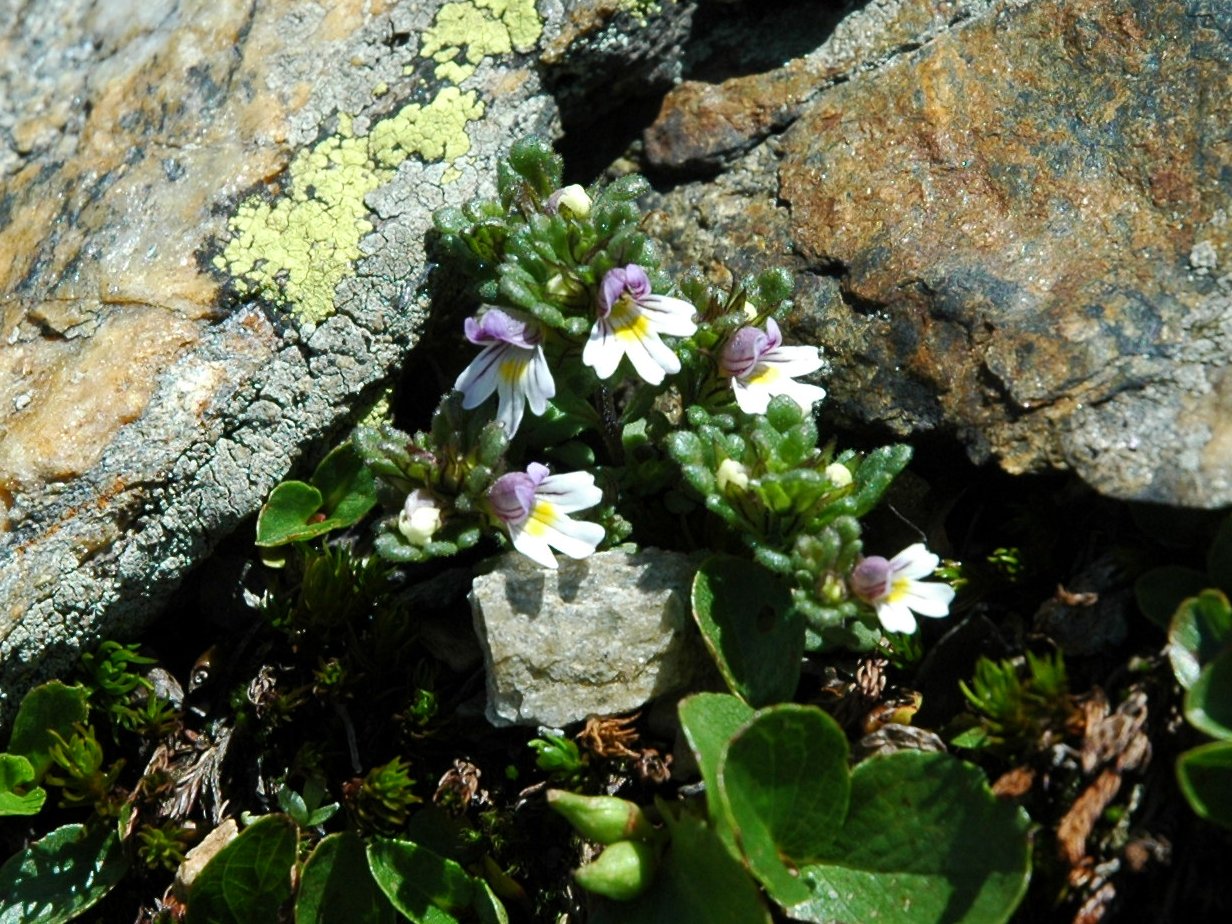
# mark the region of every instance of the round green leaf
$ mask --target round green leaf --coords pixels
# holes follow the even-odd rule
[[[377,504],[375,477],[352,444],[348,442],[342,444],[327,454],[317,467],[311,479],[312,485],[319,490],[321,497],[321,508],[329,520],[336,524],[335,528],[349,526],[360,519]]]
[[[223,849],[208,863],[194,882],[188,903],[187,924],[248,924],[252,922],[278,920],[280,909],[291,896],[291,869],[296,860],[297,829],[293,821],[284,814],[260,817]]]
[[[90,828],[80,824],[71,824],[59,828],[12,857],[0,869],[0,924],[58,924],[72,920],[101,900],[125,875],[129,866],[116,831],[110,826]]]
[[[0,755],[0,816],[21,816],[38,814],[44,803],[47,794],[41,787],[31,786],[35,778],[34,770],[28,759],[19,755],[4,753]]]
[[[9,753],[23,756],[28,759],[34,772],[34,781],[40,781],[51,763],[50,749],[56,742],[55,733],[66,739],[71,737],[75,725],[86,722],[89,710],[87,690],[81,685],[68,686],[56,680],[34,688],[24,698],[15,719],[8,749]]]
[[[1179,756],[1176,767],[1177,778],[1181,789],[1194,812],[1204,819],[1228,828],[1232,828],[1232,741],[1217,741],[1189,750]]]
[[[418,924],[454,924],[457,920],[456,914],[471,904],[474,898],[474,881],[459,864],[413,842],[388,838],[378,838],[367,845],[368,863],[375,881],[399,912]]]
[[[848,742],[837,722],[816,707],[789,704],[763,709],[732,738],[719,762],[717,794],[722,813],[745,854],[751,870],[778,902],[789,905],[807,900],[808,892],[787,863],[799,864],[813,860],[825,847],[847,811],[850,784],[847,766]]]
[[[811,922],[876,921],[885,924],[943,921],[966,924],[1007,921],[1025,892],[1029,876],[1028,819],[1022,809],[993,797],[981,770],[945,754],[904,751],[871,759],[857,766],[851,776],[850,810],[845,821],[811,863],[801,869],[801,879],[813,897],[786,910],[792,918]]]
[[[304,865],[295,906],[295,924],[395,924],[400,916],[372,878],[362,840],[355,833],[345,832],[327,836],[317,846]]]
[[[1227,648],[1211,662],[1203,667],[1197,681],[1187,690],[1184,707],[1186,718],[1193,726],[1213,737],[1232,740],[1232,648]]]
[[[322,528],[324,521],[313,523],[308,522],[321,508],[323,501],[320,491],[311,485],[298,481],[286,481],[276,486],[258,515],[256,546],[269,547],[310,538],[328,531],[329,527]]]
[[[1219,590],[1207,589],[1183,601],[1176,611],[1169,626],[1167,652],[1179,683],[1187,689],[1196,683],[1203,666],[1216,657],[1232,639],[1232,609],[1226,596]]]
[[[754,710],[737,697],[718,693],[698,693],[683,699],[678,707],[681,726],[687,742],[695,757],[708,793],[717,791],[717,774],[719,762],[730,738],[754,716]]]
[[[693,614],[704,640],[730,689],[755,707],[790,700],[794,695],[799,678],[805,638],[804,620],[793,605],[789,589],[773,574],[755,562],[721,554],[705,561],[695,576],[692,589]]]

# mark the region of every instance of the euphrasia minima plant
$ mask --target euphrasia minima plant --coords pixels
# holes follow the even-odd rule
[[[474,308],[458,327],[474,351],[424,433],[409,435],[387,426],[357,430],[355,444],[382,484],[391,513],[381,525],[376,548],[386,559],[412,563],[455,553],[487,537],[508,544],[544,568],[557,568],[557,553],[580,560],[600,549],[631,541],[643,546],[711,549],[749,555],[787,582],[810,627],[810,646],[871,647],[887,632],[914,632],[914,612],[930,617],[947,614],[953,591],[942,583],[921,581],[936,568],[937,557],[915,545],[892,559],[862,555],[859,523],[910,458],[907,446],[886,447],[863,456],[820,444],[813,411],[826,392],[803,378],[824,369],[817,346],[785,344],[780,323],[791,309],[791,275],[775,268],[723,291],[692,271],[674,286],[661,270],[656,244],[644,233],[637,201],[649,188],[642,178],[628,175],[602,187],[562,186],[560,160],[545,142],[533,138],[516,144],[497,174],[498,196],[435,214],[443,268],[467,279]]]

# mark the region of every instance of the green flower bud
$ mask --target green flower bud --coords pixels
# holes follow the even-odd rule
[[[631,838],[644,841],[652,838],[654,830],[639,806],[626,800],[609,796],[586,796],[563,790],[549,790],[546,795],[549,806],[566,818],[580,834],[589,839],[606,845]]]
[[[629,901],[641,895],[652,883],[658,863],[653,846],[635,841],[619,841],[608,846],[596,860],[574,871],[574,878],[581,887],[591,892],[617,901]]]

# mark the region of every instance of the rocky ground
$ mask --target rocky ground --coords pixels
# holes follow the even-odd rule
[[[124,4],[78,0],[0,0],[0,716],[7,718],[33,682],[67,672],[102,639],[143,633],[180,677],[240,619],[254,514],[277,481],[305,469],[398,381],[401,420],[414,429],[452,380],[448,335],[429,319],[451,293],[435,281],[425,241],[433,210],[492,188],[494,165],[513,139],[531,131],[556,139],[574,182],[642,171],[653,183],[649,226],[674,270],[697,264],[715,279],[785,264],[798,284],[789,334],[824,349],[827,429],[858,448],[901,439],[916,445],[916,460],[872,530],[888,546],[923,531],[933,548],[975,569],[954,636],[936,643],[909,682],[926,695],[920,724],[940,727],[961,706],[950,680],[968,675],[976,651],[1006,656],[1036,642],[1068,653],[1075,693],[1104,696],[1111,715],[1141,694],[1149,716],[1132,727],[1158,736],[1153,757],[1117,771],[1100,811],[1130,819],[1056,853],[1056,869],[1042,869],[1021,920],[1133,919],[1145,902],[1160,920],[1204,919],[1228,904],[1205,857],[1224,842],[1190,818],[1169,782],[1178,701],[1157,658],[1163,639],[1132,602],[1132,578],[1151,564],[1200,560],[1219,510],[1232,504],[1232,278],[1230,269],[1232,14],[1224,4],[1173,0],[869,0],[865,3],[716,0],[350,0],[328,4],[281,0]],[[565,716],[527,687],[536,671],[512,660],[488,716],[558,725],[589,712],[637,709],[633,700]],[[478,649],[446,630],[434,651],[457,673],[450,695],[473,697]],[[1041,816],[1057,827],[1101,771],[1092,767]],[[455,619],[471,573],[439,578],[440,610]]]

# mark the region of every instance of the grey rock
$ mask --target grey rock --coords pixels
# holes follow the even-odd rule
[[[618,550],[599,553],[581,562],[561,558],[559,571],[544,570],[516,552],[496,559],[490,572],[476,576],[471,597],[476,631],[480,637],[487,673],[487,717],[493,724],[561,727],[593,715],[609,715],[634,711],[656,697],[687,688],[709,676],[710,661],[690,618],[690,589],[698,558],[648,548],[635,553]]]
[[[547,46],[584,68],[585,54],[570,54],[560,37],[605,28],[616,8],[588,0],[305,2],[298,0],[198,0],[136,4],[84,0],[0,0],[0,725],[32,683],[73,663],[83,648],[138,631],[191,568],[258,508],[272,487],[344,431],[370,405],[419,337],[429,305],[425,243],[433,209],[492,193],[496,159],[522,134],[559,135],[557,103],[542,87],[540,57]],[[660,40],[652,23],[624,41],[630,51]],[[598,6],[601,12],[577,26],[574,14]]]

